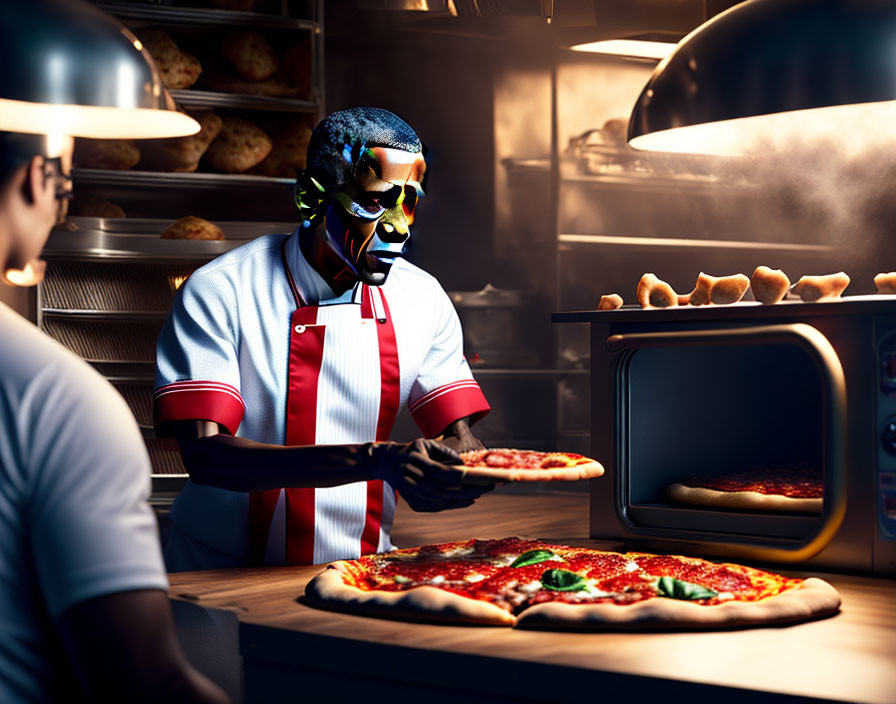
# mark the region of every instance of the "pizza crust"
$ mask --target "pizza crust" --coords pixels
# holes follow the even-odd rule
[[[422,586],[395,592],[362,590],[345,583],[344,576],[353,574],[344,561],[338,561],[331,564],[306,585],[305,594],[312,602],[328,608],[365,615],[380,616],[391,618],[507,626],[515,625],[517,619],[513,614],[491,603],[468,598],[430,586]]]
[[[838,611],[841,601],[838,593],[830,584],[818,578],[808,578],[798,587],[755,602],[731,601],[716,605],[705,606],[692,602],[656,597],[628,605],[621,605],[613,603],[579,604],[552,602],[538,604],[523,611],[517,619],[517,626],[522,628],[596,631],[618,629],[631,630],[646,629],[719,628],[768,625],[798,622],[834,614]]]
[[[782,511],[819,514],[822,509],[823,498],[793,498],[778,494],[765,494],[753,491],[722,491],[701,487],[692,487],[679,483],[675,483],[666,488],[667,497],[677,502],[714,507],[771,511]]]
[[[497,481],[518,482],[567,481],[575,481],[602,476],[605,468],[595,460],[585,463],[569,467],[537,469],[504,468],[485,466],[473,466],[463,467],[464,475]]]

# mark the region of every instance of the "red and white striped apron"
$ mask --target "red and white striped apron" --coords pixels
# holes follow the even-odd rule
[[[249,507],[250,546],[253,564],[269,563],[293,565],[315,564],[315,548],[316,492],[324,491],[312,488],[288,488],[251,493]],[[289,347],[288,384],[285,435],[285,445],[314,445],[318,437],[318,396],[328,324],[318,322],[321,307],[305,304],[289,269],[284,249],[283,262],[297,306],[291,317]],[[387,441],[400,406],[400,383],[399,364],[395,333],[387,302],[380,288],[374,288],[361,284],[361,321],[354,324],[375,324],[380,370],[380,400],[374,440]],[[366,514],[360,538],[360,555],[378,551],[385,502],[392,497],[384,497],[384,483],[378,480],[366,482]],[[279,548],[272,554],[271,545],[282,546],[284,542],[271,534],[272,527],[284,525],[283,521],[273,521],[278,505],[285,507],[285,556],[281,557]],[[383,526],[387,533],[391,526]]]

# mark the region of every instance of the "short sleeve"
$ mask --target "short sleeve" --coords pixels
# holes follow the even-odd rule
[[[245,410],[240,388],[237,349],[236,296],[227,279],[216,275],[215,270],[207,271],[201,269],[189,277],[179,290],[161,331],[157,346],[155,390],[153,402],[154,423],[158,430],[165,422],[177,420],[206,420],[219,423],[232,434],[236,434]]]
[[[461,418],[469,417],[475,423],[489,412],[490,407],[472,374],[463,353],[463,337],[461,325],[456,312],[447,295],[439,286],[435,304],[438,322],[432,342],[410,391],[407,408],[425,436],[433,437],[441,433],[451,423]]]
[[[157,524],[147,501],[150,490],[150,464],[140,432],[125,402],[112,387],[81,362],[62,362],[45,368],[26,387],[22,401],[23,445],[29,448],[24,460],[30,479],[26,513],[32,553],[41,588],[53,620],[75,604],[103,595],[140,589],[167,589],[168,584],[159,544]]]

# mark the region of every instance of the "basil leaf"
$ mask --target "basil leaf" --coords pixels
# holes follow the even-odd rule
[[[509,566],[515,568],[522,567],[553,559],[557,556],[551,550],[541,549],[533,549],[522,554]]]
[[[587,585],[587,581],[583,576],[571,571],[562,569],[548,569],[541,576],[541,583],[545,588],[557,591],[579,591],[585,589]]]
[[[402,584],[411,582],[411,579],[405,576],[401,575],[397,575],[394,577],[394,581],[399,584]]]
[[[699,585],[666,576],[659,579],[658,588],[660,596],[682,600],[693,600],[708,599],[717,596],[717,592]]]

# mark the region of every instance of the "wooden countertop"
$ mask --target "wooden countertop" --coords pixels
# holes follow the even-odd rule
[[[843,599],[842,613],[828,619],[791,626],[720,632],[672,633],[570,633],[526,631],[495,627],[438,625],[392,621],[323,611],[297,601],[318,566],[221,570],[170,575],[170,597],[238,613],[242,653],[247,662],[279,662],[280,676],[266,665],[264,671],[272,686],[289,686],[284,674],[294,671],[310,685],[304,691],[313,693],[316,676],[323,695],[329,682],[366,686],[386,679],[401,683],[401,692],[427,692],[427,702],[456,700],[462,693],[465,704],[477,701],[552,699],[585,696],[592,702],[596,691],[617,691],[633,702],[643,696],[725,696],[727,701],[747,701],[762,692],[762,701],[800,696],[814,699],[896,704],[896,627],[892,613],[896,604],[896,580],[846,575],[821,575],[839,590]],[[436,515],[415,514],[401,506],[392,539],[400,546],[467,537],[503,537],[514,534],[582,544],[596,544],[578,537],[587,534],[587,493],[569,492],[526,495],[494,493],[467,509]],[[247,674],[247,692],[252,688]]]

